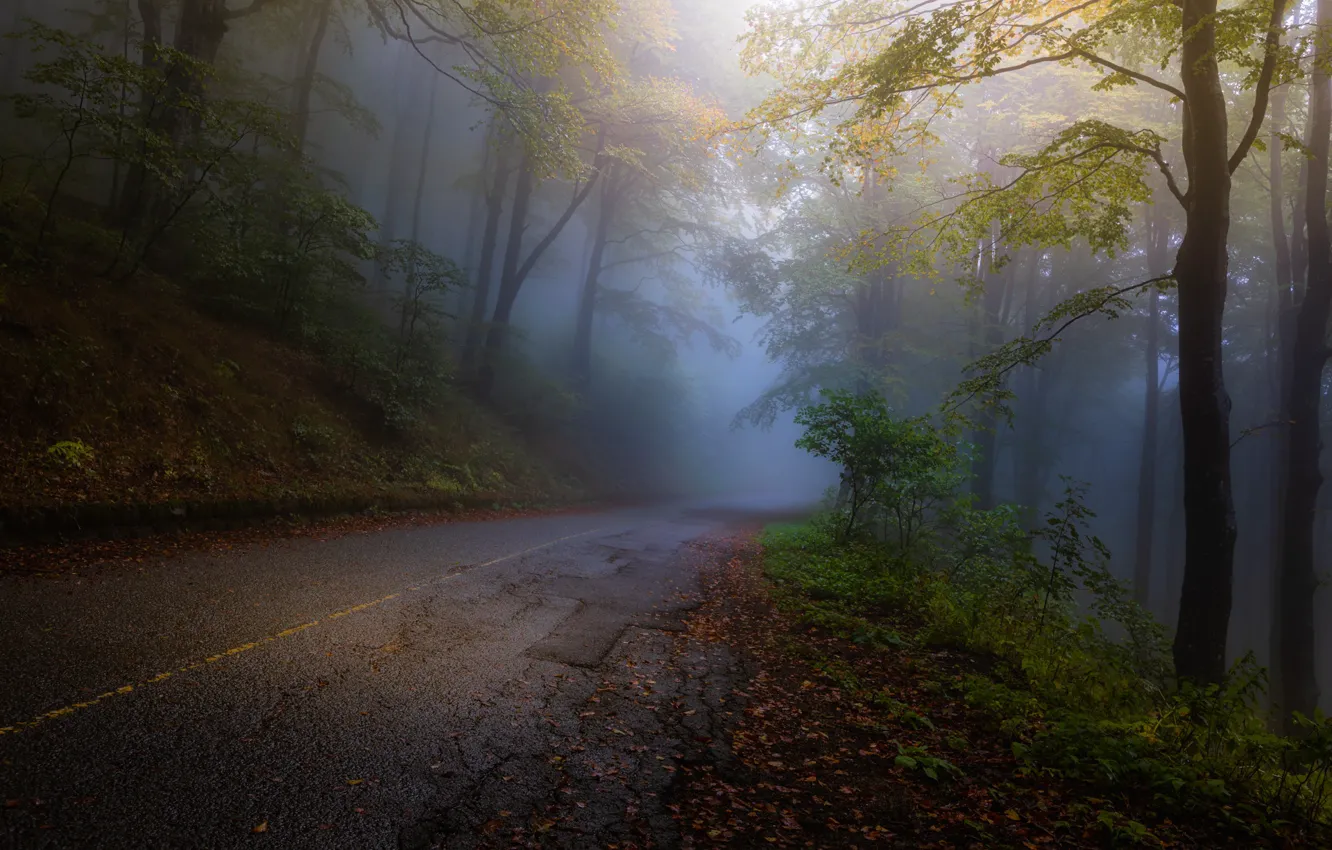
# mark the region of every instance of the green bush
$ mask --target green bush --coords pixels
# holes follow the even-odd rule
[[[93,449],[81,441],[76,440],[72,441],[60,441],[47,448],[46,455],[59,466],[73,469],[86,470],[90,468],[95,458]]]
[[[299,447],[311,453],[322,453],[331,450],[337,442],[337,433],[333,428],[310,420],[303,416],[298,416],[292,423],[289,430],[293,441]]]
[[[961,700],[993,717],[1027,767],[1128,794],[1135,789],[1160,810],[1179,809],[1224,820],[1228,826],[1257,833],[1288,824],[1332,826],[1332,724],[1325,717],[1300,718],[1301,734],[1287,739],[1269,733],[1259,708],[1266,674],[1249,659],[1240,660],[1223,685],[1202,689],[1174,684],[1165,631],[1108,570],[1109,552],[1089,530],[1093,514],[1085,505],[1085,486],[1066,480],[1064,495],[1034,531],[1023,530],[1016,508],[977,509],[954,492],[957,451],[940,448],[946,437],[919,420],[894,420],[879,397],[831,393],[797,417],[808,429],[797,445],[842,464],[849,494],[843,507],[803,525],[772,526],[763,535],[765,568],[783,601],[794,595],[803,620],[868,644],[876,629],[899,637],[901,623],[912,627],[903,644],[917,641],[967,650],[981,657],[990,673],[967,676],[953,686]],[[866,519],[876,510],[887,513],[900,533],[903,522],[893,505],[904,498],[928,525],[927,545],[906,546],[902,534],[873,534]],[[1101,824],[1112,840],[1142,841],[1144,826],[1109,811]],[[898,765],[922,766],[922,754],[906,753]],[[949,771],[931,763],[937,778]],[[894,629],[876,625],[887,616]]]
[[[960,481],[958,450],[922,419],[901,419],[893,417],[884,398],[876,393],[856,394],[840,391],[824,391],[822,403],[801,408],[794,421],[807,429],[795,445],[837,464],[842,470],[844,524],[838,537],[848,540],[859,531],[876,531],[882,539],[894,539],[903,554],[911,552],[929,530],[937,508],[950,500]]]
[[[913,636],[876,624],[884,616],[914,625],[915,640],[965,649],[982,656],[994,667],[989,675],[969,674],[951,688],[964,703],[994,718],[998,733],[1012,738],[1014,751],[1029,768],[1122,792],[1137,788],[1155,807],[1221,818],[1232,828],[1260,832],[1289,822],[1330,824],[1329,795],[1332,791],[1332,724],[1322,717],[1301,720],[1304,736],[1284,739],[1268,732],[1258,708],[1264,674],[1249,658],[1238,663],[1223,687],[1171,689],[1162,631],[1105,571],[1101,553],[1081,527],[1088,517],[1078,488],[1071,488],[1036,539],[1056,539],[1043,559],[1011,537],[1007,510],[990,517],[969,515],[965,527],[979,530],[981,540],[964,537],[941,546],[935,562],[904,562],[893,548],[877,542],[840,540],[841,520],[769,527],[762,536],[765,569],[782,601],[797,593],[800,621],[871,646],[910,646]],[[901,707],[886,695],[870,701],[892,714]],[[906,753],[917,770],[926,763],[918,753]],[[1105,628],[1112,621],[1123,637],[1112,640]],[[948,769],[930,762],[937,778],[947,777]]]

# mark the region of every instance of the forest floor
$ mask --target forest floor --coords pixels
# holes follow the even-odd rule
[[[1326,846],[1315,840],[1270,842],[1226,828],[1218,817],[1174,821],[1154,810],[1150,797],[1129,786],[1112,795],[1031,768],[1018,760],[995,712],[967,704],[959,685],[968,674],[987,674],[986,660],[954,650],[922,646],[906,633],[900,647],[866,639],[864,628],[831,625],[799,596],[776,590],[764,574],[762,548],[751,537],[735,537],[726,555],[703,569],[702,604],[689,621],[690,638],[722,642],[747,663],[752,677],[735,695],[745,706],[729,730],[728,757],[685,766],[672,804],[689,847],[778,847],[1029,848]]]
[[[0,267],[0,439],[0,506],[15,512],[78,505],[250,504],[258,516],[267,502],[416,502],[444,507],[454,498],[461,504],[527,504],[578,500],[582,490],[559,446],[535,445],[493,412],[455,389],[408,429],[389,433],[366,402],[323,362],[284,339],[202,307],[171,282],[146,273],[128,285],[71,279],[68,270],[55,270],[48,276]]]

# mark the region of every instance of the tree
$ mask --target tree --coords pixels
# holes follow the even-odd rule
[[[309,42],[303,49],[303,59],[297,83],[294,114],[296,124],[295,139],[295,152],[299,155],[305,152],[311,114],[311,103],[316,81],[320,56],[334,10],[334,0],[320,0],[315,13],[316,19],[314,31]]]
[[[1161,357],[1160,334],[1160,289],[1153,287],[1149,290],[1144,339],[1144,417],[1138,481],[1138,495],[1135,534],[1134,573],[1133,585],[1135,601],[1145,610],[1150,606],[1156,506],[1156,490],[1160,397],[1160,365]],[[1167,273],[1170,232],[1163,212],[1154,206],[1148,218],[1147,272],[1149,276],[1158,277]]]
[[[1289,424],[1289,434],[1285,441],[1284,493],[1279,595],[1281,710],[1287,719],[1296,713],[1311,718],[1319,703],[1315,664],[1315,623],[1314,600],[1318,584],[1315,561],[1315,535],[1318,494],[1322,483],[1320,415],[1325,367],[1330,354],[1327,331],[1332,299],[1332,246],[1327,217],[1329,137],[1332,132],[1332,85],[1329,81],[1332,47],[1327,43],[1332,25],[1332,1],[1318,0],[1316,42],[1310,86],[1309,150],[1310,160],[1307,175],[1308,278],[1295,310],[1288,379],[1283,402],[1283,417]],[[1286,730],[1295,731],[1288,719]]]
[[[795,445],[842,468],[848,489],[845,523],[838,533],[847,540],[867,523],[879,518],[886,537],[894,537],[901,553],[908,554],[921,535],[933,510],[950,499],[958,486],[958,450],[925,420],[895,417],[882,396],[874,392],[855,393],[824,389],[821,402],[800,408],[794,421],[806,429]]]
[[[147,91],[139,106],[146,133],[166,140],[173,145],[183,145],[188,135],[199,130],[198,113],[187,105],[205,100],[205,83],[217,59],[225,36],[233,22],[248,17],[285,0],[251,0],[246,6],[230,9],[226,0],[181,0],[172,48],[188,61],[164,61],[163,18],[164,0],[138,0],[143,32],[143,43],[140,51],[144,69],[163,71],[165,86],[161,93],[150,95]],[[144,167],[141,159],[132,163],[121,196],[121,215],[144,229],[151,229],[169,204],[161,195],[170,188],[162,186],[156,174]]]
[[[440,2],[436,0],[362,0],[373,24],[386,36],[406,44],[436,72],[464,88],[492,110],[523,145],[530,166],[538,178],[582,173],[586,122],[574,101],[579,88],[613,83],[623,73],[608,43],[610,34],[624,27],[635,28],[645,25],[640,14],[627,15],[611,0],[557,0],[553,2]],[[443,64],[428,52],[435,45],[446,47],[459,61]]]
[[[61,30],[34,23],[21,32],[11,33],[9,39],[27,41],[40,60],[23,75],[26,81],[37,87],[33,92],[18,92],[6,98],[12,105],[17,119],[35,119],[52,131],[54,139],[43,156],[36,158],[24,184],[31,184],[39,170],[51,170],[42,205],[42,217],[35,236],[37,251],[46,251],[48,234],[54,221],[58,201],[73,170],[85,160],[111,159],[117,163],[135,153],[126,147],[127,139],[136,137],[138,129],[122,107],[130,92],[149,91],[160,85],[160,75],[149,73],[124,58],[106,55],[96,43]],[[151,163],[157,168],[169,168],[170,162],[158,157]]]
[[[871,178],[857,189],[818,174],[814,161],[802,159],[793,164],[791,183],[781,185],[781,161],[791,150],[776,143],[762,154],[765,167],[741,170],[747,206],[763,205],[763,212],[743,219],[743,231],[721,240],[705,253],[709,274],[726,285],[739,302],[741,310],[765,320],[758,338],[770,359],[783,365],[781,376],[735,416],[734,424],[770,428],[784,412],[806,406],[824,389],[879,393],[907,411],[921,412],[937,400],[930,393],[959,363],[941,342],[937,324],[953,306],[894,266],[859,262],[854,255],[864,233],[896,216],[916,197],[912,186],[898,185],[891,193]]]
[[[393,368],[401,373],[409,360],[429,360],[429,352],[423,351],[423,331],[437,331],[440,318],[446,316],[440,304],[441,297],[450,290],[462,285],[465,279],[463,272],[452,261],[429,250],[415,240],[395,240],[386,249],[381,262],[390,277],[402,278],[402,290],[395,300],[398,323]]]
[[[536,162],[530,153],[525,155],[518,171],[496,303],[487,332],[476,388],[481,398],[488,398],[494,387],[497,365],[509,333],[512,311],[523,285],[543,255],[547,251],[592,192],[601,176],[606,157],[604,133],[599,133],[592,161],[574,183],[571,196],[547,231],[524,256],[523,242],[537,179]]]
[[[485,181],[485,220],[480,248],[480,257],[475,280],[470,316],[461,357],[461,368],[467,376],[473,375],[485,333],[485,319],[490,300],[490,292],[494,274],[494,260],[499,237],[503,207],[513,169],[514,143],[493,120],[488,134],[491,143],[487,149],[493,152],[493,158],[488,158],[483,174]]]
[[[806,429],[795,446],[835,463],[843,472],[843,478],[849,492],[846,502],[846,517],[840,535],[848,539],[858,528],[866,508],[871,504],[882,481],[888,473],[896,441],[894,422],[883,397],[873,393],[853,393],[836,390],[823,390],[823,403],[803,407],[796,415],[795,422]]]
[[[1044,66],[1074,64],[1098,73],[1104,117],[1083,117],[1057,129],[1045,146],[999,158],[1016,176],[998,182],[982,172],[959,181],[964,186],[946,205],[933,204],[911,223],[893,230],[898,253],[926,269],[943,256],[960,262],[1000,220],[1000,243],[1011,249],[1026,244],[1064,244],[1081,237],[1100,251],[1124,245],[1132,204],[1150,197],[1144,171],[1154,165],[1185,212],[1185,229],[1172,275],[1179,288],[1180,403],[1184,434],[1185,574],[1174,653],[1178,676],[1200,682],[1218,682],[1224,675],[1234,567],[1235,518],[1231,488],[1229,420],[1230,404],[1223,375],[1222,319],[1226,298],[1231,174],[1243,163],[1263,123],[1270,89],[1280,67],[1284,0],[1248,9],[1219,9],[1216,0],[1186,0],[1171,5],[1137,0],[1077,5],[1030,0],[894,7],[849,2],[785,5],[755,12],[756,29],[746,48],[751,70],[773,72],[784,84],[750,120],[756,127],[803,126],[836,106],[854,104],[836,123],[830,166],[838,171],[867,162],[889,173],[892,162],[938,140],[936,121],[961,107],[963,87],[1017,74],[1039,82]],[[1184,174],[1177,176],[1168,159],[1167,138],[1152,128],[1131,129],[1113,121],[1115,89],[1144,86],[1185,107],[1181,141]],[[1230,145],[1228,96],[1219,71],[1223,60],[1245,69],[1254,100],[1237,143]],[[1134,68],[1115,55],[1121,34],[1132,30],[1151,55],[1179,56],[1179,84]],[[1082,301],[1078,314],[1104,312],[1106,297]],[[1121,289],[1116,297],[1157,284],[1153,281]]]
[[[1294,312],[1295,252],[1303,246],[1304,223],[1298,211],[1293,217],[1292,233],[1288,239],[1285,222],[1285,172],[1283,157],[1286,145],[1281,135],[1286,132],[1288,89],[1289,85],[1274,87],[1268,143],[1268,209],[1274,257],[1274,276],[1267,322],[1268,342],[1265,348],[1268,387],[1266,412],[1280,423],[1289,391]],[[1281,648],[1283,624],[1281,614],[1282,541],[1284,532],[1285,470],[1289,430],[1279,425],[1270,432],[1269,473],[1269,585],[1271,592],[1269,607],[1269,686],[1273,696],[1283,693]],[[1297,207],[1303,207],[1304,188],[1296,187]],[[1306,160],[1301,170],[1303,187],[1307,187],[1308,166]]]
[[[584,387],[591,381],[594,319],[598,309],[612,311],[645,340],[663,332],[684,340],[701,332],[718,351],[735,352],[736,343],[693,315],[687,305],[671,306],[638,296],[636,290],[607,289],[607,279],[617,271],[650,268],[678,294],[689,288],[689,282],[672,273],[675,264],[686,263],[719,233],[711,218],[714,203],[721,203],[709,174],[713,165],[707,146],[708,132],[722,120],[716,108],[674,79],[648,78],[632,81],[600,106],[600,118],[607,134],[608,158],[593,215],[586,273],[580,293],[572,351],[572,369],[575,382]]]

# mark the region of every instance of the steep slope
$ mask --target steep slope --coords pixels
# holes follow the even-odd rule
[[[451,501],[568,499],[578,494],[578,484],[541,458],[516,432],[463,394],[452,390],[405,433],[384,428],[365,404],[314,357],[255,328],[213,316],[191,304],[184,292],[160,278],[143,276],[123,288],[92,279],[69,281],[58,271],[40,274],[0,268],[0,441],[0,507],[12,518],[76,504],[163,506],[231,503],[262,513],[266,504],[336,509],[339,504],[446,504]]]

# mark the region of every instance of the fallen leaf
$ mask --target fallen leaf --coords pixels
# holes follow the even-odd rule
[[[254,834],[264,833],[268,831],[268,822],[264,821],[252,828],[251,833]]]

